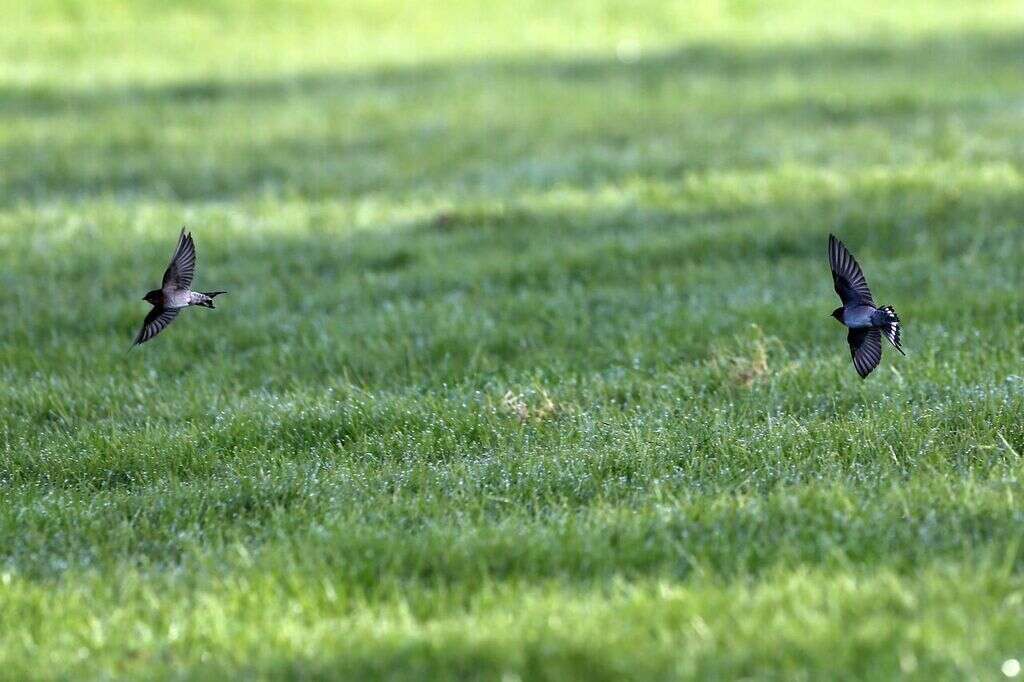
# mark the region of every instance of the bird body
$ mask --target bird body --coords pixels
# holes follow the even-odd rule
[[[832,311],[832,316],[849,329],[848,340],[855,369],[863,379],[880,364],[882,353],[881,340],[882,334],[900,353],[905,355],[901,345],[901,324],[898,316],[891,306],[877,307],[859,265],[843,244],[834,235],[830,235],[828,251],[835,289],[844,305]]]
[[[196,256],[195,247],[191,234],[186,234],[183,228],[176,250],[164,275],[161,288],[149,291],[143,298],[153,306],[135,340],[133,346],[146,342],[158,334],[174,320],[180,310],[189,306],[197,305],[208,308],[215,308],[213,300],[216,296],[227,292],[222,291],[204,292],[192,291],[191,285],[195,270]]]
[[[838,308],[833,315],[843,324],[849,328],[854,329],[880,327],[888,322],[888,317],[883,310],[867,305],[854,305],[850,306]]]
[[[214,297],[225,292],[220,291],[214,292],[199,292],[188,290],[168,290],[159,289],[149,292],[144,299],[155,305],[165,308],[179,309],[194,305],[212,308],[216,307],[212,303]]]

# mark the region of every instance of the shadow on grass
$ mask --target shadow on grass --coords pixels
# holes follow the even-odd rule
[[[633,63],[606,57],[503,59],[465,63],[455,62],[375,69],[361,72],[314,73],[236,81],[205,79],[156,85],[122,86],[58,90],[52,88],[7,86],[0,89],[0,115],[19,116],[115,109],[136,104],[181,105],[233,101],[251,105],[265,101],[328,96],[349,97],[397,88],[420,89],[445,89],[467,83],[475,87],[503,87],[522,79],[593,83],[640,78],[652,86],[679,78],[702,76],[730,79],[760,78],[780,71],[800,78],[841,77],[851,72],[889,71],[895,68],[908,74],[920,72],[930,76],[950,70],[954,73],[973,66],[996,70],[1024,66],[1024,31],[1012,30],[996,34],[972,32],[938,35],[922,39],[836,43],[832,42],[759,48],[721,45],[715,43],[695,44],[646,56]]]
[[[695,575],[728,579],[761,575],[780,568],[869,566],[909,574],[940,559],[996,562],[1016,572],[1024,570],[1018,512],[1002,506],[973,507],[949,496],[971,494],[936,477],[917,477],[917,486],[928,480],[931,487],[908,498],[890,486],[842,484],[848,505],[839,512],[832,497],[800,486],[779,486],[756,497],[725,491],[697,496],[687,505],[619,502],[623,510],[609,514],[599,502],[577,505],[530,503],[528,490],[522,504],[496,505],[484,511],[477,503],[445,501],[415,492],[392,496],[357,490],[322,469],[317,473],[296,468],[292,476],[267,476],[262,482],[241,478],[237,490],[226,484],[143,489],[131,496],[92,492],[89,503],[64,496],[0,515],[1,562],[17,567],[20,577],[43,581],[59,579],[65,571],[86,568],[195,569],[202,565],[215,574],[242,568],[226,548],[246,545],[258,558],[263,570],[289,575],[329,575],[357,592],[378,597],[399,595],[412,586],[477,589],[497,581],[561,580],[606,583],[623,578],[685,580]],[[492,496],[481,490],[480,500],[493,502]],[[216,567],[205,562],[228,558]],[[63,531],[74,522],[74,532]]]
[[[14,127],[0,150],[6,169],[0,184],[3,205],[104,196],[200,201],[278,194],[316,199],[383,193],[401,194],[469,189],[491,196],[510,196],[524,186],[589,186],[640,174],[672,177],[726,160],[753,167],[788,157],[811,126],[826,134],[831,126],[869,125],[896,137],[911,123],[955,115],[968,117],[1018,104],[1021,92],[985,87],[986,79],[1005,79],[1024,63],[1024,33],[1012,30],[1002,34],[961,33],[902,43],[822,44],[743,49],[708,43],[649,56],[632,65],[606,58],[508,60],[414,66],[355,73],[302,74],[248,81],[199,80],[190,82],[76,90],[6,87],[0,91],[0,119]],[[777,136],[769,156],[743,147],[763,145],[765,133]]]

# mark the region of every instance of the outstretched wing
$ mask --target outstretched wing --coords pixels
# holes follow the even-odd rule
[[[132,346],[146,342],[156,336],[174,320],[180,309],[174,308],[165,308],[156,306],[147,315],[141,328]]]
[[[191,286],[194,274],[196,259],[196,255],[194,243],[190,233],[186,234],[183,228],[179,238],[179,242],[169,265],[163,276],[162,289],[170,288],[178,290],[187,289]]]
[[[849,330],[848,339],[854,366],[861,378],[866,378],[880,363],[882,354],[881,341],[881,335],[878,329],[859,328]]]
[[[829,260],[834,282],[834,287],[844,306],[855,305],[867,305],[874,306],[873,298],[862,270],[852,255],[843,244],[835,236],[830,234],[828,248]]]

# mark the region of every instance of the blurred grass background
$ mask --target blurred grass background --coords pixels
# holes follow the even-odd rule
[[[402,679],[990,678],[1024,652],[1021,491],[1024,210],[1024,11],[1017,2],[690,2],[102,2],[0,3],[0,310],[5,330],[0,352],[0,666],[12,678],[343,677]],[[843,237],[863,265],[879,302],[895,304],[906,324],[907,359],[890,354],[866,383],[852,370],[824,253],[828,231]],[[190,310],[156,340],[125,355],[183,224],[197,237],[199,288],[230,290],[216,311]]]

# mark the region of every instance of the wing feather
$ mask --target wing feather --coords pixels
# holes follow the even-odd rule
[[[196,261],[196,253],[194,244],[191,234],[186,232],[183,228],[175,251],[170,263],[163,276],[162,289],[182,290],[190,288],[194,276]]]
[[[878,329],[851,329],[848,334],[848,339],[854,366],[861,378],[866,378],[880,363],[882,355],[881,334]]]
[[[830,233],[828,248],[829,261],[833,277],[835,290],[845,306],[854,305],[867,305],[874,306],[873,298],[862,270],[857,262],[840,240]]]
[[[157,335],[173,321],[177,315],[180,309],[176,308],[165,308],[156,306],[148,313],[140,330],[133,344],[138,345],[151,339]]]

